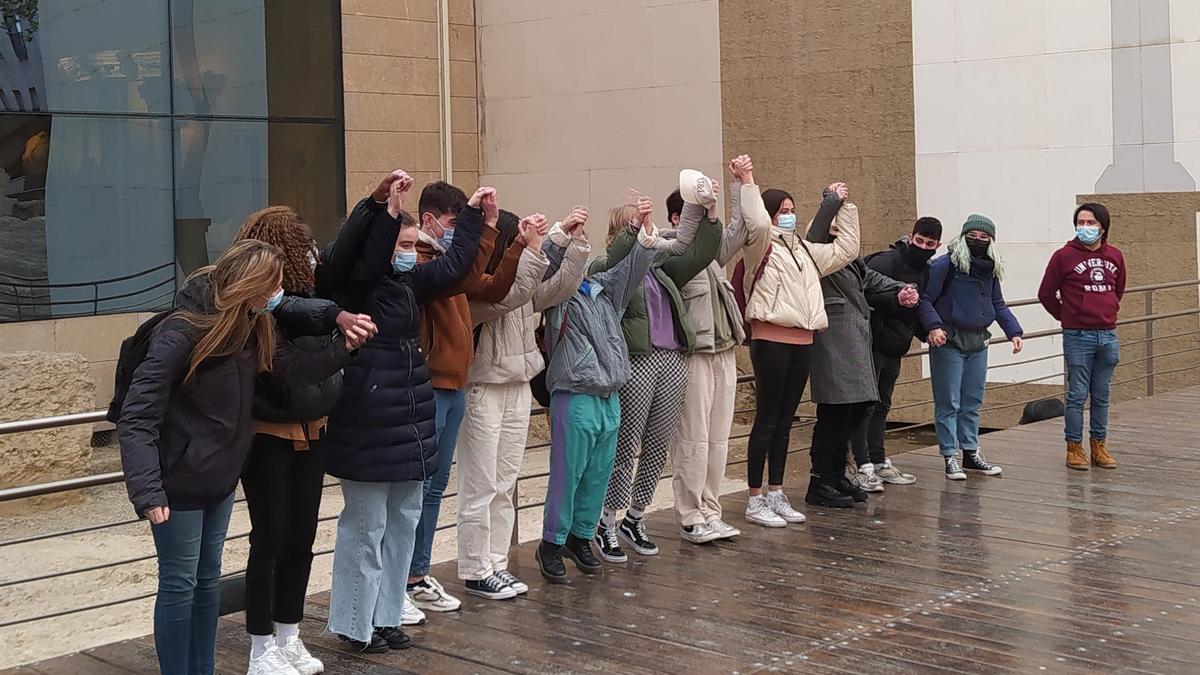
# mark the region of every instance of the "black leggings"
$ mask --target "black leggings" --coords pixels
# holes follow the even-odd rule
[[[873,401],[847,404],[817,404],[817,420],[813,430],[810,454],[813,474],[828,479],[845,473],[847,456],[852,433],[864,423],[873,407]]]
[[[274,633],[274,622],[293,624],[301,622],[313,556],[312,547],[316,534],[325,465],[325,455],[322,441],[311,441],[309,450],[295,451],[292,440],[257,433],[243,471],[242,480],[251,522],[250,547],[246,575],[246,622],[248,634],[264,636]]]
[[[756,391],[756,414],[749,441],[747,468],[747,484],[752,489],[761,488],[764,463],[768,469],[768,484],[774,486],[783,485],[791,427],[809,377],[810,346],[779,343],[762,340],[751,340],[749,349],[754,371]]]

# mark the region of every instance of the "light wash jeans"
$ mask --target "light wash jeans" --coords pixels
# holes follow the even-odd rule
[[[150,526],[157,554],[159,580],[154,613],[154,636],[160,671],[165,675],[211,675],[214,671],[214,655],[220,596],[219,584],[223,547],[234,499],[232,492],[225,500],[205,510],[173,510],[165,523]]]
[[[421,516],[416,533],[416,545],[413,553],[409,576],[424,577],[430,570],[433,540],[437,529],[442,498],[447,487],[460,429],[465,415],[465,392],[461,390],[435,389],[436,409],[436,426],[438,453],[438,464],[434,474],[425,481]]]
[[[1110,384],[1115,368],[1120,361],[1119,343],[1115,330],[1094,330],[1064,329],[1063,334],[1063,350],[1067,371],[1067,389],[1065,411],[1065,437],[1067,441],[1082,442],[1084,402],[1091,396],[1089,434],[1091,439],[1106,440],[1109,405]]]
[[[406,575],[413,552],[416,526],[420,517],[423,482],[419,480],[395,482],[362,482],[341,480],[344,506],[338,520],[334,557],[328,628],[331,632],[368,643],[375,627],[400,627],[406,588]]]
[[[935,405],[935,424],[940,453],[944,457],[954,456],[958,449],[974,452],[980,448],[978,440],[980,421],[979,410],[983,402],[987,368],[988,352],[987,348],[973,352],[965,352],[948,345],[940,347],[931,347],[929,353],[932,385]]]

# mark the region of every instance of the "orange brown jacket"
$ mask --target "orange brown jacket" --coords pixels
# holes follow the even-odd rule
[[[503,258],[493,274],[487,274],[485,270],[494,250],[498,233],[494,227],[484,226],[478,251],[471,269],[461,282],[442,296],[431,300],[422,305],[422,345],[433,386],[438,389],[460,390],[465,387],[469,368],[475,352],[473,327],[469,303],[473,301],[484,302],[500,302],[505,298],[515,279],[517,266],[525,247],[520,241],[514,241],[507,249]],[[419,262],[424,262],[442,254],[441,244],[421,231],[417,245]]]

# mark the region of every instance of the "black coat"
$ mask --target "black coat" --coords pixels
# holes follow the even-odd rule
[[[881,297],[868,297],[873,309],[871,320],[872,341],[874,350],[883,355],[894,357],[902,356],[908,352],[914,337],[925,338],[925,331],[921,330],[917,307],[905,308],[898,304],[894,293]],[[928,263],[915,268],[904,258],[911,245],[907,237],[903,237],[885,250],[867,256],[864,260],[868,267],[888,277],[907,284],[915,284],[920,292],[924,290]]]
[[[345,368],[342,398],[330,418],[326,439],[327,472],[335,477],[362,482],[390,482],[423,480],[433,474],[437,460],[434,391],[420,344],[420,304],[456,284],[466,275],[477,252],[482,226],[482,212],[468,207],[460,213],[454,238],[446,255],[418,265],[409,272],[397,273],[387,268],[372,284],[352,275],[346,279],[355,286],[342,294],[350,306],[371,316],[380,333],[361,349],[355,363]],[[397,232],[399,224],[386,213],[357,208],[342,230],[367,242],[376,236],[373,231],[362,237],[362,229],[384,228]],[[378,260],[362,260],[345,266],[357,270],[373,271],[378,268]],[[362,258],[378,258],[380,251],[366,247],[359,252]],[[333,249],[350,249],[340,232]],[[387,244],[385,261],[391,258],[393,245]],[[367,290],[361,301],[356,298],[363,290]]]
[[[278,423],[306,422],[326,416],[341,393],[342,379],[340,372],[318,383],[297,385],[273,372],[263,372],[257,377],[253,410],[254,418],[259,421]],[[337,334],[336,319],[341,310],[335,302],[312,297],[311,290],[287,294],[273,313],[281,335],[298,351],[312,351],[322,349],[334,340],[344,340],[344,336]]]
[[[127,491],[136,513],[142,516],[150,507],[167,506],[174,510],[197,510],[214,506],[231,494],[240,475],[253,438],[252,404],[257,371],[253,339],[239,354],[204,360],[191,383],[184,384],[190,353],[199,338],[195,329],[180,318],[168,317],[156,328],[145,358],[135,369],[117,427]],[[298,353],[277,332],[277,348],[272,368],[277,376],[299,385],[321,381],[354,359],[346,352],[343,340],[336,340],[323,351]],[[176,307],[197,312],[211,311],[212,293],[206,276],[190,279],[177,296]]]

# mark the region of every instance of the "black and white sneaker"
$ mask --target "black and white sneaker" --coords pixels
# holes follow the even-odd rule
[[[620,537],[638,553],[645,556],[657,555],[659,550],[656,544],[648,538],[644,525],[644,518],[633,519],[627,515],[622,521],[619,530]]]
[[[966,480],[967,477],[957,456],[944,457],[945,463],[945,474],[947,479],[957,481]]]
[[[495,572],[495,576],[512,588],[518,595],[527,593],[529,589],[528,585],[523,582],[506,570],[500,570]]]
[[[993,465],[987,462],[980,450],[969,451],[963,450],[963,469],[982,473],[991,476],[1000,475],[1003,469],[999,466]]]
[[[601,557],[605,562],[620,564],[628,561],[628,555],[621,549],[616,528],[607,526],[603,522],[598,525],[594,541]]]
[[[505,582],[495,573],[481,580],[467,580],[464,585],[466,593],[491,600],[506,600],[516,597],[517,591]]]

